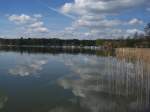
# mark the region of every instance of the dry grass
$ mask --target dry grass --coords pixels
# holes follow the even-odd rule
[[[120,48],[116,49],[116,57],[120,59],[134,60],[137,61],[143,61],[147,63],[150,63],[150,48]]]

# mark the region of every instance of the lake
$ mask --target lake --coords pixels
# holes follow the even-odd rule
[[[0,112],[150,112],[150,49],[117,49],[113,51],[102,51],[79,49],[72,49],[50,48],[40,48],[0,47]]]

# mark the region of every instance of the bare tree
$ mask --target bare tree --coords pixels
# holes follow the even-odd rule
[[[144,29],[145,30],[145,34],[146,36],[150,36],[150,23],[148,23]]]

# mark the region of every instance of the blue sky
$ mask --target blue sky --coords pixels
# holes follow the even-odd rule
[[[35,37],[40,38],[38,37],[55,38],[77,38],[81,39],[81,38],[85,39],[106,38],[116,38],[124,35],[125,36],[132,35],[136,32],[143,33],[143,28],[146,24],[146,23],[150,22],[150,3],[148,3],[148,0],[121,0],[123,1],[117,0],[0,0],[0,37],[11,38],[17,38],[21,36],[26,37]]]

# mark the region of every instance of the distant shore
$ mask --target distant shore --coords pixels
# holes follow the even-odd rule
[[[118,39],[105,39],[87,40],[69,39],[65,39],[51,38],[47,39],[49,38],[23,38],[23,37],[16,39],[8,39],[0,38],[0,46],[6,46],[11,47],[11,46],[28,47],[44,47],[59,48],[59,47],[63,48],[67,48],[71,49],[75,48],[94,49],[106,49],[123,48],[129,47],[132,48],[150,48],[150,37],[146,36],[148,37],[136,38],[132,38],[122,39],[124,38]]]

